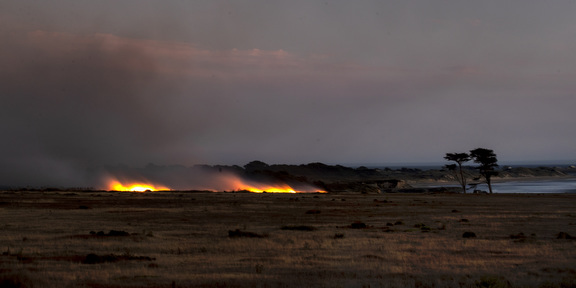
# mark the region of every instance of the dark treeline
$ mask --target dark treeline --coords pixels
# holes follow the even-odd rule
[[[395,169],[387,168],[348,167],[340,165],[330,165],[318,162],[298,165],[288,164],[268,164],[261,161],[253,161],[242,166],[234,165],[193,165],[195,166],[149,164],[144,167],[137,168],[124,165],[108,166],[93,171],[100,177],[94,177],[102,180],[82,187],[52,186],[22,187],[0,186],[2,190],[82,191],[101,190],[106,190],[106,181],[112,178],[121,181],[139,181],[165,184],[174,190],[225,190],[226,186],[219,186],[230,174],[244,179],[258,182],[279,183],[285,183],[292,186],[307,185],[312,185],[326,191],[377,191],[384,192],[394,188],[410,188],[410,183],[427,182],[436,182],[440,184],[457,183],[458,180],[450,169],[445,168],[435,169],[420,169],[404,167]],[[544,177],[576,175],[576,168],[566,167],[540,167],[532,168],[503,166],[498,169],[498,178],[527,177]],[[471,179],[478,176],[478,169],[473,165],[462,165],[462,172],[466,178]]]

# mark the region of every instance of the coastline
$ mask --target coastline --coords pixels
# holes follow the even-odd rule
[[[566,175],[562,176],[537,176],[515,177],[511,177],[497,178],[493,179],[493,183],[501,183],[519,181],[525,182],[538,181],[543,181],[564,180],[576,180],[576,176],[574,175]]]
[[[556,176],[536,176],[514,177],[497,177],[492,179],[493,184],[505,183],[514,182],[536,182],[555,181],[559,181],[572,180],[576,181],[576,175],[560,175]],[[447,186],[449,187],[461,185],[456,181],[437,180],[431,179],[423,179],[421,180],[405,180],[407,184],[417,188],[424,187],[438,187]],[[469,180],[468,184],[472,182]]]

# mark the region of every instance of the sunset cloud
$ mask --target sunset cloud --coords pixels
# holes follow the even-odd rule
[[[152,68],[161,72],[194,76],[209,76],[225,74],[228,72],[241,70],[245,73],[260,73],[265,74],[275,71],[282,73],[290,72],[297,73],[303,70],[309,70],[314,64],[308,60],[289,53],[281,49],[269,51],[258,49],[245,50],[233,49],[220,51],[203,49],[193,44],[174,42],[157,41],[146,39],[125,38],[109,34],[77,35],[73,34],[41,31],[35,31],[27,35],[27,41],[22,45],[30,45],[37,51],[44,53],[46,57],[63,58],[74,58],[74,54],[95,50],[101,53],[136,52],[153,60],[156,65]],[[144,70],[153,67],[143,67],[131,62],[116,63],[128,70]]]
[[[304,79],[308,77],[316,77],[320,79],[328,77],[349,77],[354,74],[358,77],[376,78],[402,74],[406,72],[399,69],[375,66],[370,66],[336,61],[327,55],[313,54],[305,57],[294,54],[282,49],[274,50],[265,50],[256,48],[247,50],[242,50],[234,48],[227,50],[213,50],[202,48],[192,43],[161,41],[120,37],[115,35],[99,33],[88,35],[41,31],[35,31],[28,34],[22,45],[52,59],[62,59],[68,61],[82,61],[74,58],[84,53],[95,53],[103,56],[107,55],[136,54],[150,61],[144,62],[133,61],[134,57],[119,58],[116,62],[90,63],[94,65],[111,65],[117,68],[140,72],[150,72],[181,77],[225,77],[231,79],[242,79],[247,80],[252,77],[284,79],[288,76],[292,79]]]

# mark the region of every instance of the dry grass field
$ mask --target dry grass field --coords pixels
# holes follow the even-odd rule
[[[156,192],[141,193],[119,192],[54,192],[0,192],[0,287],[576,287],[576,239],[569,239],[576,234],[576,195],[502,195],[418,194],[272,194]],[[476,237],[464,238],[465,232],[473,232]]]

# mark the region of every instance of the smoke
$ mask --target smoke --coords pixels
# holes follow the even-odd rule
[[[312,93],[332,95],[332,102],[354,103],[355,99],[346,100],[341,93],[325,93],[304,80],[312,69],[310,65],[322,65],[318,62],[309,62],[283,51],[244,50],[208,51],[189,44],[124,38],[106,34],[77,34],[35,31],[25,33],[1,34],[8,44],[0,47],[0,83],[0,100],[4,103],[0,121],[0,131],[7,136],[0,144],[0,150],[6,153],[0,165],[0,185],[25,186],[100,186],[105,175],[103,166],[122,165],[138,167],[151,163],[192,165],[208,155],[211,161],[245,161],[257,159],[264,154],[286,157],[291,149],[312,155],[324,146],[319,143],[313,149],[292,136],[299,133],[306,139],[318,138],[316,125],[331,125],[330,115],[341,113],[341,108],[326,110],[322,100],[306,100]],[[279,112],[287,112],[301,117],[279,117]],[[327,76],[332,76],[332,70],[346,70],[345,66],[326,70]],[[304,85],[294,88],[292,80]],[[314,115],[325,109],[321,119]],[[287,151],[279,154],[277,150]]]
[[[155,63],[138,45],[122,42],[104,35],[78,36],[38,31],[11,37],[0,49],[0,81],[0,100],[3,104],[0,116],[0,130],[4,136],[0,144],[0,150],[5,153],[0,166],[0,184],[11,185],[54,185],[59,183],[69,185],[90,185],[94,177],[89,170],[104,164],[117,163],[138,163],[144,154],[153,155],[167,149],[166,144],[174,139],[168,124],[163,121],[162,107],[156,98],[163,96],[157,91],[157,75]],[[155,157],[150,157],[144,161],[153,161]]]
[[[245,163],[255,159],[277,163],[373,163],[442,161],[443,154],[481,146],[493,149],[505,160],[572,159],[574,154],[574,71],[572,13],[573,4],[554,7],[556,13],[542,14],[540,4],[524,5],[521,10],[484,3],[450,6],[409,3],[359,4],[346,1],[327,3],[300,1],[275,4],[183,1],[169,1],[159,7],[155,1],[58,1],[47,3],[24,1],[0,1],[0,154],[0,185],[21,186],[97,186],[108,176],[105,167],[144,167],[148,163],[191,166],[196,163],[227,164]]]
[[[255,171],[237,166],[207,165],[197,165],[189,167],[178,165],[163,166],[162,165],[149,164],[142,168],[135,168],[122,165],[104,167],[100,173],[103,177],[97,189],[111,189],[110,184],[114,181],[118,181],[126,186],[134,184],[146,184],[165,187],[174,190],[225,191],[248,190],[253,192],[264,191],[284,191],[315,192],[321,189],[309,183],[306,177],[292,175],[286,172],[262,171]]]
[[[104,166],[99,174],[103,176],[98,188],[103,189],[109,189],[110,180],[116,180],[122,183],[128,184],[135,183],[146,183],[162,185],[174,190],[212,190],[223,191],[222,180],[232,175],[238,175],[243,172],[242,168],[235,169],[231,167],[220,168],[212,166],[202,165],[197,165],[189,167],[181,165],[161,165],[149,164],[144,167],[137,168],[124,165]]]

